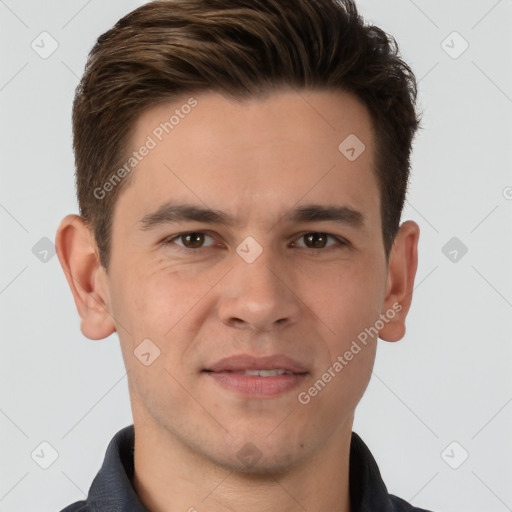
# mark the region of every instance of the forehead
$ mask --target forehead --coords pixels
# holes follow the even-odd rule
[[[178,146],[185,148],[223,149],[227,146],[250,149],[258,143],[258,149],[269,149],[277,146],[281,147],[299,142],[309,142],[318,147],[319,142],[337,156],[338,146],[347,135],[355,135],[366,144],[373,145],[372,123],[368,110],[354,95],[340,91],[280,89],[262,96],[241,100],[232,99],[214,92],[208,92],[193,96],[184,96],[172,102],[164,102],[143,112],[137,120],[131,143],[136,146],[149,135],[160,145]],[[187,137],[191,130],[200,140]],[[298,152],[302,147],[295,147]]]
[[[359,209],[372,208],[380,202],[374,169],[374,137],[371,120],[366,107],[350,94],[330,91],[283,90],[271,93],[264,97],[238,101],[213,92],[204,93],[157,105],[140,115],[131,140],[131,150],[140,153],[144,146],[151,147],[138,162],[119,201],[142,214],[170,200],[202,203],[218,209],[230,209],[233,215],[244,212],[248,215],[257,210],[283,209],[302,201],[339,203]]]

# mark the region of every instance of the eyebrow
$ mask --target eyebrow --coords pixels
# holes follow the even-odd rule
[[[211,224],[217,224],[233,228],[236,224],[235,218],[223,211],[187,204],[165,203],[153,212],[145,215],[138,222],[140,230],[145,231],[170,223],[187,222],[195,222]],[[285,222],[293,223],[330,221],[353,227],[362,227],[365,219],[362,213],[349,207],[345,206],[311,204],[298,207],[286,213],[282,218]]]

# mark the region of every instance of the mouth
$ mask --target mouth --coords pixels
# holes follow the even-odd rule
[[[265,372],[282,372],[295,374],[308,373],[307,367],[301,363],[292,358],[282,354],[271,355],[267,356],[253,356],[245,354],[236,355],[224,358],[207,366],[204,371],[215,372],[213,373],[224,372],[245,372],[250,371],[263,372],[263,376],[273,376],[271,375],[265,375]]]
[[[257,369],[255,370],[250,370],[230,371],[229,373],[240,375],[250,376],[269,377],[273,377],[279,375],[292,375],[295,373],[290,371],[282,369]]]
[[[254,398],[269,398],[281,395],[300,385],[309,374],[309,372],[304,365],[284,355],[261,357],[256,357],[245,355],[240,355],[222,359],[204,369],[203,373],[214,381],[217,385],[243,396]]]

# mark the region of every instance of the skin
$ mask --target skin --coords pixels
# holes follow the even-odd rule
[[[100,265],[93,235],[81,217],[69,214],[60,224],[56,239],[57,251],[80,315],[82,334],[91,339],[103,339],[117,330],[128,375],[135,431],[135,488],[142,502],[153,512],[195,511],[349,511],[348,478],[349,447],[355,409],[368,384],[374,363],[377,338],[369,338],[366,346],[306,405],[299,402],[296,395],[312,386],[362,332],[398,303],[402,309],[380,329],[379,338],[392,342],[403,338],[417,267],[418,226],[411,220],[402,224],[387,262],[382,238],[379,191],[375,175],[374,135],[368,110],[350,94],[330,91],[295,91],[286,89],[272,92],[270,96],[238,102],[209,91],[196,96],[198,104],[137,166],[114,208],[112,250],[108,272]],[[234,354],[266,355],[285,354],[308,366],[304,385],[272,398],[247,398],[217,385],[201,370],[218,360]],[[233,227],[194,221],[162,224],[148,230],[140,230],[140,219],[170,200],[224,211],[236,219]],[[346,206],[361,213],[364,221],[358,226],[330,221],[284,222],[284,215],[298,206],[309,204]],[[132,138],[133,148],[139,148],[156,127],[189,98],[162,104],[141,114]],[[355,134],[367,147],[352,163],[337,148],[349,134]],[[235,250],[248,235],[254,238],[264,251],[253,263],[246,263]],[[132,351],[149,337],[161,353],[149,366],[144,366]],[[169,238],[180,233],[206,231],[203,248],[186,248],[186,240]],[[249,468],[236,455],[249,442],[257,448],[260,458]],[[328,236],[324,247],[311,245],[306,233],[327,233],[346,242],[341,245]]]

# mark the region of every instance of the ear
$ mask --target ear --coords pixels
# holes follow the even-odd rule
[[[410,220],[400,226],[390,253],[389,260],[385,296],[381,318],[385,315],[387,321],[379,332],[379,336],[382,340],[393,342],[402,339],[406,332],[405,320],[411,304],[414,284],[418,260],[417,249],[419,237],[419,226]]]
[[[81,217],[77,215],[68,215],[61,221],[56,236],[56,251],[74,299],[77,310],[81,319],[81,331],[89,339],[98,340],[106,337],[115,332],[115,324],[110,312],[110,302],[108,282],[108,276],[99,261],[97,245],[88,223]]]

